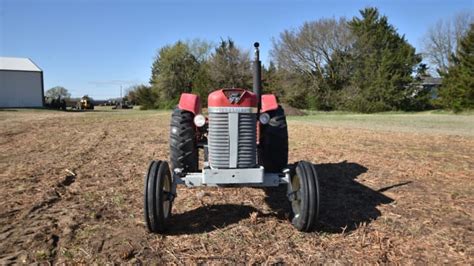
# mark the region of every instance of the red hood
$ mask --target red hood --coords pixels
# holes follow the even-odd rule
[[[220,89],[213,92],[208,96],[208,106],[211,107],[257,107],[257,99],[256,95],[252,92],[243,89],[237,88],[230,89]]]

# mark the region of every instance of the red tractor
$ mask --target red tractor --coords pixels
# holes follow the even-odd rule
[[[291,204],[292,213],[291,222],[299,231],[311,231],[316,224],[319,210],[319,189],[317,176],[314,166],[309,162],[301,161],[294,165],[288,165],[288,134],[285,113],[274,95],[268,94],[261,95],[261,63],[259,59],[259,44],[255,43],[255,59],[253,63],[253,92],[243,89],[235,88],[215,90],[208,97],[208,118],[201,113],[200,100],[199,96],[187,93],[182,94],[177,108],[172,112],[170,131],[170,152],[171,170],[167,161],[152,161],[145,176],[144,205],[145,221],[149,232],[161,233],[166,230],[178,184],[183,184],[188,187],[207,186],[225,186],[276,187],[283,183],[287,185],[287,196]],[[199,169],[199,148],[204,150],[204,161],[203,168]]]

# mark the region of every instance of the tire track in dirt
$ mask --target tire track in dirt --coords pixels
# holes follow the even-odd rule
[[[0,159],[0,168],[5,165],[4,177],[0,171],[0,200],[5,206],[0,212],[0,237],[9,243],[0,240],[0,263],[109,264],[152,264],[157,262],[180,264],[264,263],[309,264],[315,263],[350,264],[407,264],[420,263],[471,264],[474,252],[472,241],[472,173],[474,141],[471,137],[382,132],[347,128],[325,128],[314,124],[290,122],[290,161],[307,160],[318,164],[326,197],[322,201],[321,226],[316,233],[304,234],[296,232],[286,218],[285,197],[267,195],[263,190],[247,188],[238,189],[224,188],[180,189],[173,210],[173,226],[166,236],[148,234],[143,223],[143,175],[149,159],[168,159],[169,113],[117,111],[113,112],[69,113],[62,122],[56,117],[48,121],[49,113],[25,115],[26,122],[15,117],[7,128],[0,117],[0,132],[27,132],[11,136],[12,143],[0,144],[6,156]],[[384,195],[395,200],[387,205],[378,200]],[[68,178],[63,169],[74,171],[76,178]]]
[[[67,191],[67,187],[74,182],[74,176],[66,176],[64,179],[56,183],[54,187],[44,193],[40,201],[29,208],[22,211],[17,210],[7,213],[7,218],[13,218],[18,212],[18,216],[13,223],[3,229],[0,234],[0,250],[10,252],[5,254],[0,254],[0,264],[23,263],[31,259],[23,248],[33,241],[45,241],[44,249],[36,253],[34,259],[38,260],[54,257],[59,239],[58,232],[58,224],[60,220],[64,218],[65,213],[60,210],[54,208],[55,204],[59,202]],[[51,258],[49,262],[54,262]]]
[[[4,253],[0,255],[0,264],[23,263],[34,261],[41,262],[55,263],[57,255],[62,243],[63,239],[71,239],[79,225],[77,217],[80,213],[80,202],[75,201],[74,196],[70,194],[69,187],[79,178],[72,172],[51,185],[42,195],[40,201],[22,209],[15,209],[2,214],[0,217],[0,224],[3,228],[0,232],[0,249]],[[77,171],[91,160],[97,150],[108,135],[108,130],[103,130],[98,136],[96,141],[91,142],[86,149],[82,149],[77,156],[81,160],[71,167]],[[35,246],[37,251],[29,250],[28,246]]]

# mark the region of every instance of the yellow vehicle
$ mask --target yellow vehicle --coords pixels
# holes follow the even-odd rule
[[[89,96],[85,95],[86,96],[83,96],[77,104],[76,108],[80,110],[93,110],[94,108],[94,104],[92,100]]]

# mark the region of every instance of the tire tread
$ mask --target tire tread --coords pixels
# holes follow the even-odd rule
[[[193,122],[194,114],[188,111],[182,110],[178,108],[175,108],[171,116],[170,131],[170,160],[172,169],[179,168],[183,168],[185,172],[194,172],[198,170],[198,152],[196,142],[195,128]]]

